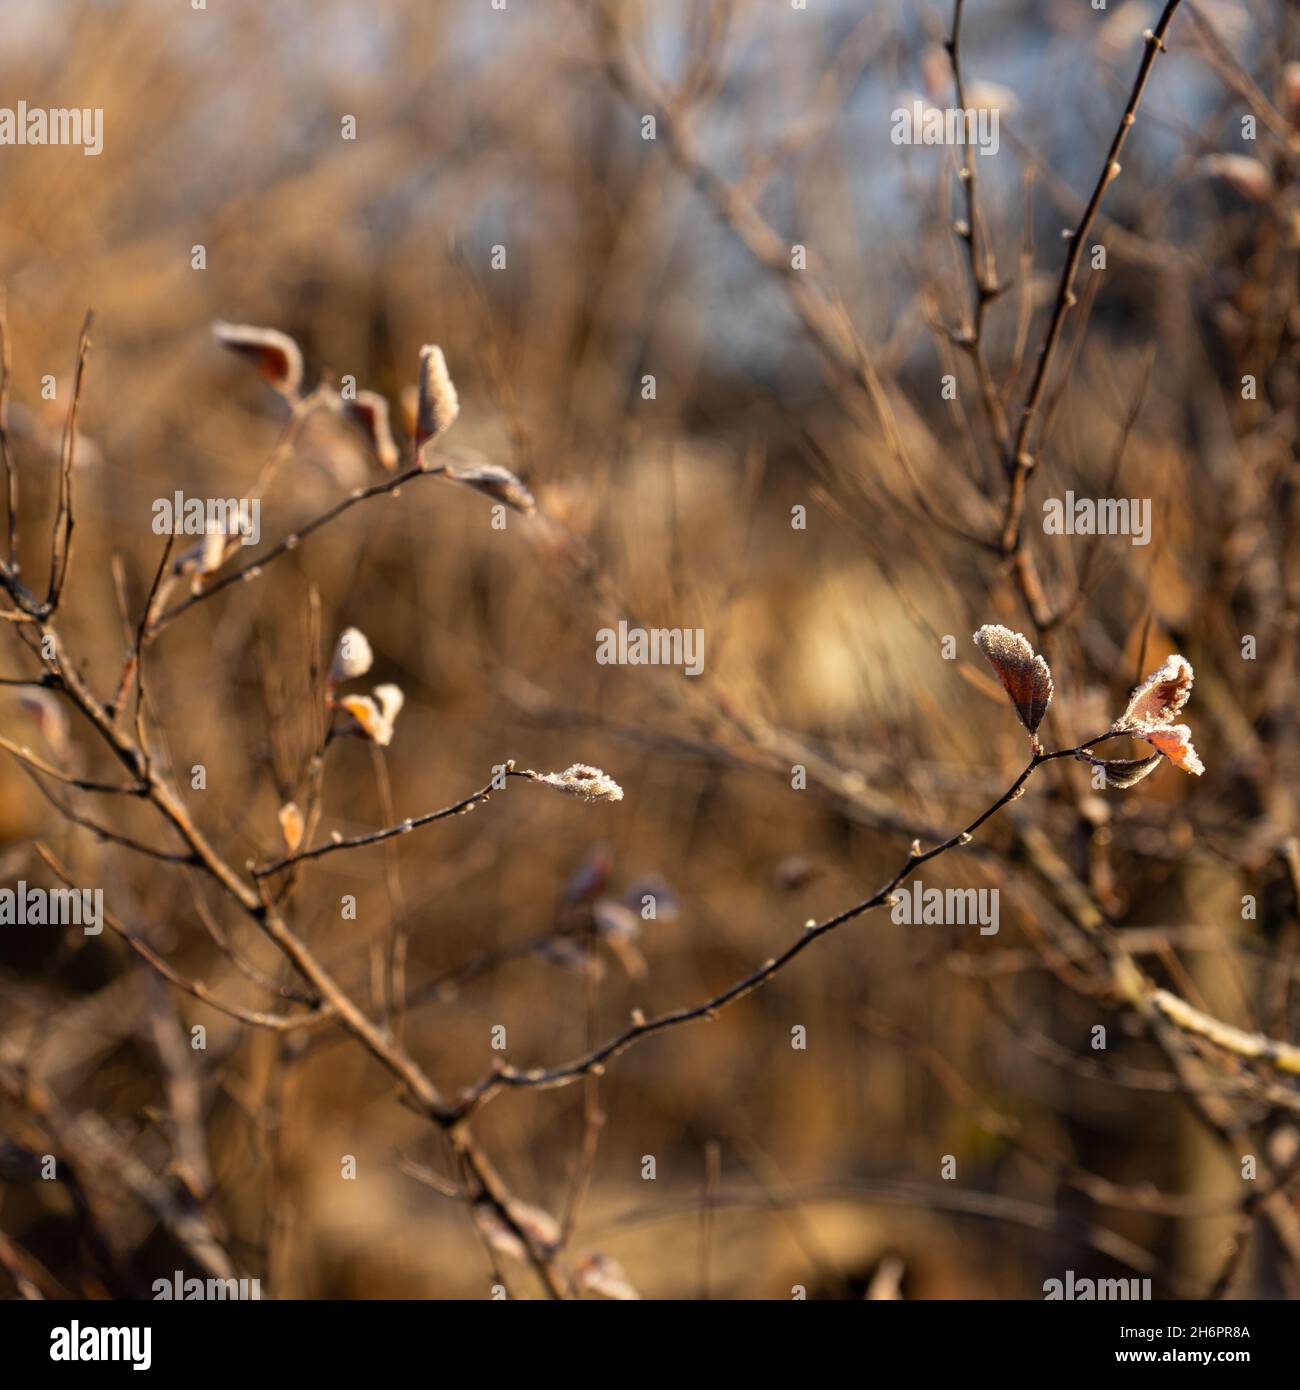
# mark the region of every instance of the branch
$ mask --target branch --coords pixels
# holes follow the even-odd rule
[[[47,617],[57,609],[67,577],[71,555],[71,543],[74,526],[72,475],[75,459],[78,414],[84,378],[84,369],[90,346],[89,334],[93,321],[93,311],[87,311],[80,334],[71,400],[64,432],[61,453],[58,506],[53,529],[49,586],[43,612]]]
[[[1151,993],[1150,1000],[1163,1016],[1184,1032],[1204,1039],[1220,1049],[1245,1059],[1265,1061],[1278,1070],[1293,1075],[1300,1075],[1300,1046],[1273,1039],[1259,1032],[1251,1033],[1225,1023],[1198,1009],[1166,990],[1158,989]]]
[[[813,923],[779,955],[769,959],[742,978],[698,1005],[677,1009],[648,1020],[636,1013],[630,1026],[577,1059],[553,1067],[522,1070],[504,1064],[463,1091],[452,1113],[461,1119],[504,1088],[551,1088],[567,1084],[579,1077],[593,1072],[641,1039],[693,1021],[715,1018],[718,1010],[759,988],[821,937],[875,908],[893,904],[892,894],[922,864],[970,841],[977,830],[1001,809],[1020,796],[1029,778],[1044,763],[1075,755],[1113,736],[1107,732],[1068,749],[1035,753],[1011,786],[962,830],[930,849],[922,852],[916,840],[907,859],[890,880],[867,899],[819,923]]]
[[[1010,444],[1009,424],[983,349],[983,326],[988,307],[1003,291],[998,285],[992,249],[982,229],[977,196],[975,160],[969,157],[963,146],[959,176],[965,193],[966,219],[960,235],[966,248],[972,295],[971,319],[968,331],[954,341],[968,353],[974,366],[984,411],[998,449],[1005,456]],[[945,46],[949,56],[958,110],[966,110],[965,91],[960,58],[961,25],[965,0],[954,0],[952,29]]]
[[[1071,235],[1052,314],[1040,351],[1036,368],[1021,414],[1011,454],[1005,461],[1011,480],[1001,542],[1003,553],[1008,556],[1017,550],[1027,477],[1037,463],[1030,449],[1030,436],[1067,315],[1076,302],[1073,287],[1085,240],[1097,216],[1106,190],[1122,171],[1118,159],[1132,126],[1158,52],[1164,51],[1164,39],[1181,0],[1167,0],[1156,29],[1147,33],[1145,51],[1116,133],[1112,139],[1103,168],[1078,225]]]
[[[139,796],[143,794],[143,787],[139,784],[106,783],[78,777],[68,773],[39,758],[26,747],[0,735],[0,749],[9,753],[28,769],[42,774],[78,789],[97,793]],[[25,684],[42,684],[42,682],[25,682]]]
[[[102,920],[162,978],[201,1002],[230,1017],[248,1025],[282,1032],[312,1027],[330,1018],[333,1011],[326,1005],[317,1003],[309,1012],[298,1015],[285,1015],[247,1009],[219,998],[202,981],[189,979],[176,970],[145,941],[127,927],[112,913],[105,908]],[[56,876],[69,887],[76,888],[72,875],[43,843],[37,842],[33,845],[37,853]]]
[[[17,561],[16,556],[17,534],[18,481],[16,467],[11,454],[8,432],[8,408],[11,355],[7,313],[7,292],[0,286],[0,463],[3,467],[6,493],[7,543],[7,559],[5,567],[9,576],[17,576]]]
[[[282,539],[268,551],[217,579],[162,614],[148,626],[146,637],[151,640],[175,619],[199,603],[242,580],[253,580],[259,577],[266,565],[295,549],[304,539],[356,505],[371,498],[394,492],[405,484],[423,476],[438,476],[436,470],[417,465],[401,473],[364,488],[359,488]]]
[[[467,812],[477,805],[488,801],[493,791],[500,790],[495,778],[482,788],[459,801],[442,809],[412,818],[382,830],[349,838],[339,838],[312,848],[291,854],[261,867],[252,867],[251,872],[254,879],[261,879],[305,861],[317,859],[334,852],[381,843],[431,823]],[[530,778],[530,774],[515,771],[513,760],[504,764],[506,777],[519,777]]]

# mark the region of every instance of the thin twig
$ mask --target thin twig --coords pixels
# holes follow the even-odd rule
[[[1002,550],[1009,555],[1017,548],[1028,476],[1037,463],[1030,446],[1031,434],[1066,318],[1076,301],[1073,286],[1087,236],[1095,220],[1108,187],[1121,174],[1118,159],[1132,127],[1156,57],[1164,48],[1164,39],[1181,0],[1167,0],[1155,29],[1147,34],[1144,54],[1118,127],[1110,145],[1100,175],[1076,228],[1072,231],[1052,313],[1040,349],[1035,371],[1023,406],[1012,449],[1005,462],[1011,480],[1002,532]]]
[[[290,854],[265,865],[252,867],[251,872],[254,878],[264,878],[306,861],[317,859],[331,853],[378,844],[409,833],[426,825],[464,813],[489,800],[493,792],[501,789],[501,784],[495,776],[488,784],[461,800],[439,810],[411,818],[382,830],[348,838],[340,838],[315,847]],[[503,764],[505,777],[526,777],[524,773],[515,771],[513,761]]]

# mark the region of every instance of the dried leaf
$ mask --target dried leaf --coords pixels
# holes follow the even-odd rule
[[[597,932],[610,948],[629,977],[634,980],[644,979],[648,971],[645,959],[636,943],[641,933],[641,920],[639,915],[621,903],[606,899],[597,902],[593,908],[593,917]]]
[[[400,454],[392,434],[388,401],[379,393],[369,390],[362,390],[357,393],[355,399],[343,401],[343,413],[362,429],[378,462],[385,470],[393,471],[399,462]]]
[[[301,810],[295,802],[289,802],[282,806],[278,813],[278,819],[284,842],[290,855],[295,853],[301,845],[304,832],[304,821]]]
[[[580,764],[574,764],[561,773],[532,773],[533,780],[581,797],[590,801],[598,800],[621,801],[624,794],[621,787],[598,768]]]
[[[1105,773],[1104,786],[1115,789],[1128,789],[1134,786],[1155,770],[1161,760],[1159,753],[1144,759],[1104,759],[1081,753],[1079,759],[1095,767],[1101,767]]]
[[[344,732],[358,732],[381,746],[388,746],[392,741],[395,720],[404,702],[404,695],[396,685],[389,684],[374,688],[373,697],[352,695],[343,697],[338,703],[352,718],[355,725]]]
[[[381,685],[375,688],[373,693],[378,703],[383,718],[390,726],[394,723],[404,704],[405,696],[401,689],[393,683]]]
[[[588,901],[604,890],[613,869],[613,857],[609,846],[601,844],[596,846],[587,854],[566,883],[562,895],[566,905],[575,906]]]
[[[899,1301],[903,1299],[902,1282],[906,1272],[906,1268],[901,1257],[893,1253],[884,1256],[872,1276],[865,1295],[868,1301]]]
[[[339,700],[340,706],[351,716],[359,730],[367,737],[377,742],[387,742],[391,737],[391,730],[386,740],[380,737],[382,718],[375,702],[370,696],[348,695]]]
[[[203,590],[209,577],[218,571],[228,556],[233,553],[240,542],[238,535],[227,535],[217,530],[206,532],[202,539],[179,555],[173,563],[172,570],[173,576],[191,576],[191,591],[197,594]]]
[[[227,554],[233,551],[235,540],[214,529],[206,534],[201,546],[200,573],[205,576],[214,573],[223,562]]]
[[[614,1259],[598,1252],[592,1252],[581,1260],[574,1271],[580,1288],[606,1298],[616,1300],[641,1300],[641,1295],[629,1281],[621,1265]]]
[[[555,936],[542,943],[535,951],[538,956],[552,965],[599,982],[604,977],[605,967],[599,958],[567,936]]]
[[[468,486],[526,515],[532,513],[536,507],[535,499],[525,484],[508,469],[501,465],[486,461],[472,464],[453,464],[440,461],[435,470],[450,480]]]
[[[34,688],[21,691],[18,698],[19,705],[32,719],[58,762],[65,763],[70,752],[69,723],[65,706],[46,689]]]
[[[1181,655],[1171,654],[1161,666],[1133,691],[1125,711],[1114,727],[1119,730],[1130,729],[1142,725],[1150,726],[1171,723],[1181,711],[1190,696],[1194,678],[1192,667]]]
[[[1187,725],[1167,725],[1154,728],[1136,728],[1134,732],[1154,747],[1184,772],[1199,776],[1203,774],[1205,769],[1191,742],[1191,731]]]
[[[442,349],[435,345],[425,345],[420,352],[420,367],[415,432],[415,444],[417,453],[428,443],[438,439],[455,421],[459,412],[458,397],[450,376]]]
[[[1264,202],[1270,199],[1275,191],[1273,176],[1262,162],[1250,156],[1238,154],[1210,154],[1197,161],[1197,168],[1208,177],[1221,179],[1243,197],[1254,202]]]
[[[999,625],[984,625],[974,635],[974,640],[989,662],[1012,703],[1020,720],[1031,734],[1035,734],[1049,707],[1053,692],[1053,683],[1050,671],[1044,659],[1034,652],[1026,637]]]
[[[482,1200],[475,1203],[472,1209],[473,1218],[489,1245],[495,1250],[523,1262],[529,1257],[523,1241],[490,1202]],[[536,1246],[546,1252],[554,1251],[561,1242],[560,1226],[550,1214],[538,1208],[519,1202],[512,1202],[509,1207],[511,1218]]]
[[[213,325],[214,336],[223,347],[249,360],[272,387],[288,398],[296,397],[302,382],[303,372],[302,355],[296,342],[286,334],[274,329],[218,322]]]
[[[560,1245],[562,1237],[559,1223],[546,1210],[520,1202],[514,1201],[509,1204],[510,1215],[515,1222],[537,1246],[548,1251],[556,1249]]]
[[[1193,668],[1181,655],[1171,654],[1159,668],[1134,690],[1124,713],[1113,727],[1116,732],[1130,733],[1145,740],[1181,769],[1194,775],[1203,775],[1204,768],[1191,742],[1191,732],[1188,726],[1172,723],[1189,700],[1194,678]]]
[[[596,930],[608,941],[635,941],[641,934],[641,917],[630,908],[624,908],[623,903],[614,901],[610,898],[602,898],[590,911],[595,920]]]
[[[330,685],[360,677],[368,672],[373,662],[373,653],[367,638],[357,627],[349,627],[342,632],[337,640],[329,674]]]

